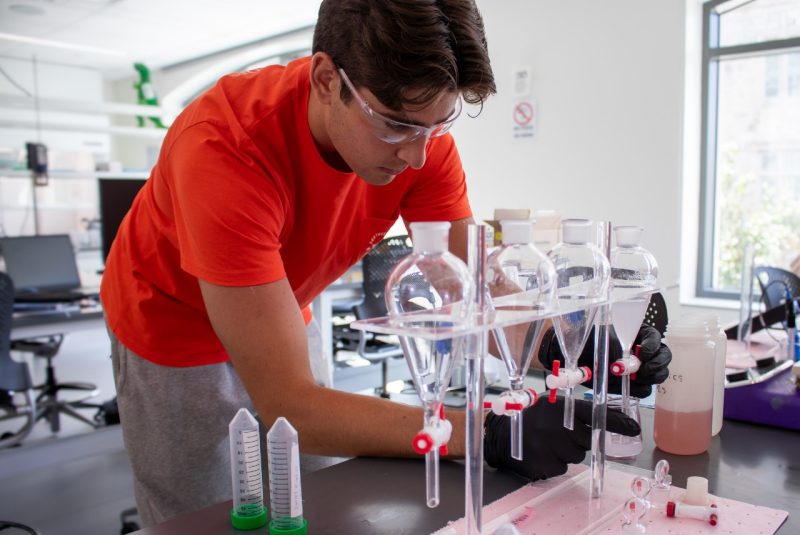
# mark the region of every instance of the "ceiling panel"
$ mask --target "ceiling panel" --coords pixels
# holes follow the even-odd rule
[[[98,69],[112,76],[116,73],[130,73],[133,61],[142,61],[152,68],[157,68],[262,39],[314,23],[321,0],[4,0],[0,0],[0,32],[15,35],[95,48],[100,51],[68,50],[41,44],[26,44],[0,38],[0,55],[26,59],[36,56],[37,60]]]

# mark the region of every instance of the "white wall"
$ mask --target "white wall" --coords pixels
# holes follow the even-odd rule
[[[601,2],[589,0],[477,0],[484,19],[498,94],[490,99],[477,119],[461,118],[453,129],[465,165],[475,216],[490,219],[494,207],[555,209],[564,217],[585,217],[608,220],[615,224],[636,224],[645,227],[643,243],[659,260],[661,285],[672,286],[679,280],[681,260],[681,214],[686,6],[679,0],[608,0]],[[537,106],[536,134],[532,139],[513,139],[513,71],[527,65],[532,70],[532,96]],[[677,288],[665,293],[671,311],[679,310]]]
[[[4,76],[0,77],[0,95],[27,96],[23,89],[32,96],[38,84],[38,96],[43,99],[71,100],[89,102],[99,102],[103,100],[102,74],[96,70],[72,67],[42,62],[36,63],[36,76],[38,83],[34,83],[34,66],[32,61],[4,57],[0,57],[0,66],[22,89],[13,84]],[[42,130],[40,139],[54,152],[84,152],[101,155],[108,153],[109,137],[105,134]],[[84,124],[94,126],[106,126],[110,123],[105,115],[95,115],[51,112],[44,110],[40,112],[40,123],[56,123],[69,125]],[[0,147],[13,147],[24,148],[25,141],[36,141],[38,136],[34,127],[26,129],[0,128]],[[35,112],[30,109],[16,109],[0,108],[3,119],[35,123]],[[57,159],[52,164],[65,167],[72,162],[61,163]]]

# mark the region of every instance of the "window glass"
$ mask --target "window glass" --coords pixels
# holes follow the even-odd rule
[[[715,201],[712,282],[714,291],[737,290],[740,286],[741,260],[745,244],[750,243],[754,246],[757,264],[787,267],[794,256],[800,254],[800,140],[800,95],[797,89],[800,66],[796,52],[723,59],[719,63],[716,137],[716,172],[714,193]]]
[[[716,10],[720,15],[720,39],[719,46],[723,47],[791,38],[800,36],[800,0],[758,0],[747,2],[729,2],[721,4]]]

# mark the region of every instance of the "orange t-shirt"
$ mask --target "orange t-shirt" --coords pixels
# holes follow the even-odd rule
[[[151,362],[171,366],[194,366],[228,361],[225,349],[213,331],[200,293],[198,278],[217,285],[244,286],[264,284],[287,277],[300,308],[306,309],[316,296],[370,250],[401,215],[407,222],[425,220],[456,220],[470,216],[464,173],[451,135],[430,140],[423,170],[408,169],[386,186],[370,186],[355,174],[337,171],[322,160],[312,138],[307,119],[309,91],[309,57],[287,64],[226,76],[184,110],[168,131],[157,163],[121,225],[106,264],[100,295],[110,328],[124,345]]]

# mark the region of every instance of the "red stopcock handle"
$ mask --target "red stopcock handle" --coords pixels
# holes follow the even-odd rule
[[[426,454],[434,448],[438,446],[440,455],[448,455],[447,443],[449,440],[452,430],[452,424],[446,420],[444,413],[444,406],[440,405],[439,418],[440,422],[438,426],[432,427],[427,426],[415,436],[412,442],[412,446],[415,452],[419,454]]]
[[[560,368],[560,361],[554,360],[552,367],[552,374],[557,377],[559,376]],[[556,402],[557,396],[557,389],[550,389],[548,401],[552,404]]]

